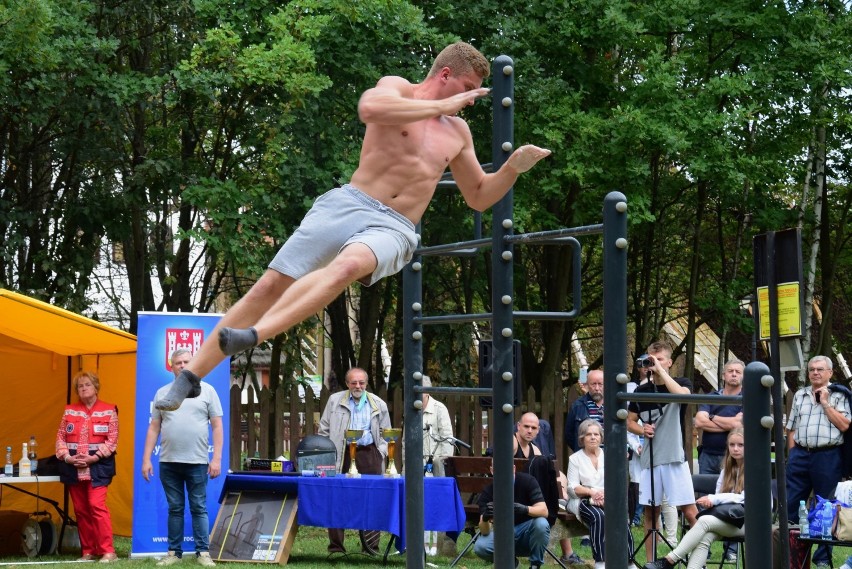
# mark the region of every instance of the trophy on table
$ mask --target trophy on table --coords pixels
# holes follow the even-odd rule
[[[346,475],[348,478],[357,478],[361,476],[356,467],[356,463],[355,459],[357,442],[363,435],[364,430],[358,429],[347,429],[345,432],[345,439],[349,446],[350,466],[349,470]]]
[[[394,478],[400,477],[400,475],[396,468],[394,458],[394,453],[395,445],[401,436],[402,430],[401,428],[386,428],[381,430],[382,437],[388,444],[388,465],[384,476]]]

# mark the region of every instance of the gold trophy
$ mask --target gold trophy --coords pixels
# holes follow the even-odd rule
[[[394,455],[395,444],[400,437],[403,429],[397,428],[386,428],[381,430],[382,437],[388,444],[388,465],[385,473],[385,477],[398,478],[400,475],[395,466]]]
[[[350,468],[346,475],[348,478],[358,478],[361,476],[356,467],[356,463],[355,459],[357,442],[363,435],[364,430],[356,429],[347,429],[345,432],[345,438],[349,446],[350,464]]]

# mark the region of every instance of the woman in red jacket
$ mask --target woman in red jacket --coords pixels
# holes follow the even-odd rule
[[[110,513],[106,504],[107,488],[115,474],[115,456],[118,433],[118,413],[116,405],[97,400],[100,384],[97,375],[83,370],[73,378],[72,383],[80,401],[66,406],[57,434],[56,445],[56,457],[61,461],[60,480],[68,486],[77,520],[83,560],[90,561],[101,555],[100,562],[107,563],[117,560],[114,548]]]

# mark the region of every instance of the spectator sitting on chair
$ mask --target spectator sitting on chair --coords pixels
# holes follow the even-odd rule
[[[513,464],[514,482],[514,533],[516,554],[529,557],[530,569],[543,566],[545,549],[549,541],[550,533],[550,526],[547,520],[549,512],[541,490],[535,478],[527,474],[514,472]],[[481,514],[479,526],[481,534],[474,546],[474,551],[477,556],[489,562],[493,562],[494,546],[494,536],[491,525],[494,516],[493,507],[494,487],[492,483],[479,494],[478,504]],[[493,461],[491,468],[493,474]]]
[[[695,417],[695,427],[702,430],[702,442],[698,460],[700,474],[719,474],[721,470],[721,464],[726,451],[726,443],[728,434],[733,428],[742,428],[742,406],[725,404],[701,404]],[[737,396],[741,394],[745,363],[740,360],[734,359],[729,361],[724,365],[723,378],[723,387],[713,394],[728,396]],[[736,543],[726,543],[726,549],[725,556],[727,561],[736,561]]]
[[[529,412],[523,414],[517,423],[513,444],[514,458],[530,459],[535,455],[547,456],[535,442],[541,434],[541,422],[535,413]],[[582,564],[582,559],[573,550],[570,537],[569,537],[562,521],[558,521],[551,529],[558,539],[562,550],[561,561],[566,564]],[[567,500],[568,496],[567,489],[567,480],[562,472],[557,473],[557,482],[560,499]]]
[[[568,510],[578,517],[590,529],[591,546],[596,569],[604,569],[605,526],[604,509],[605,500],[604,483],[604,453],[601,447],[603,440],[603,430],[595,419],[587,419],[580,424],[578,431],[580,450],[570,455],[567,476],[569,493],[571,497],[568,503]],[[628,555],[632,558],[633,544],[632,535],[628,526]]]
[[[721,537],[744,536],[744,529],[722,520],[709,513],[698,518],[676,547],[666,556],[646,564],[644,569],[669,569],[688,558],[687,569],[699,569],[704,568],[712,542]],[[736,428],[730,432],[727,438],[728,447],[724,459],[724,465],[716,485],[716,493],[698,498],[697,503],[704,508],[726,503],[742,503],[744,499],[744,434],[742,428]]]
[[[819,355],[811,358],[808,364],[808,373],[811,385],[798,390],[795,394],[787,423],[789,452],[786,470],[786,481],[788,492],[787,503],[789,519],[797,519],[797,511],[800,500],[807,500],[812,491],[823,497],[832,497],[841,476],[842,460],[841,449],[844,433],[850,427],[850,408],[845,394],[829,391],[829,383],[833,373],[832,361],[827,357]],[[812,556],[815,567],[828,567],[831,554],[831,546],[820,545]]]

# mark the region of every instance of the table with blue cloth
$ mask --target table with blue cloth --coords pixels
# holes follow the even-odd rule
[[[388,478],[378,475],[363,475],[359,478],[349,478],[344,475],[329,477],[310,477],[245,474],[227,474],[219,502],[223,502],[227,493],[242,491],[270,491],[284,493],[296,493],[298,502],[297,522],[301,525],[335,528],[384,531],[396,536],[398,550],[405,551],[405,478]],[[464,506],[453,478],[429,477],[424,479],[424,530],[462,532],[465,524]]]

